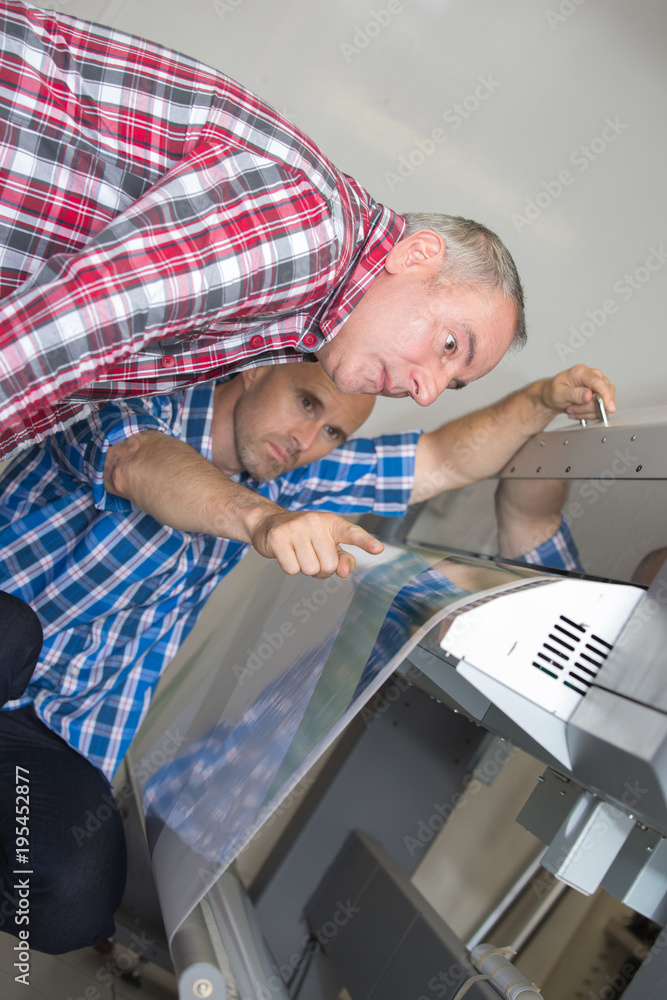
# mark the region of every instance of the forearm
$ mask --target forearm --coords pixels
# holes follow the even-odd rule
[[[594,395],[599,393],[609,413],[615,412],[615,388],[600,370],[578,365],[553,377],[539,380],[514,393],[497,403],[445,425],[437,431],[423,435],[418,447],[412,503],[425,500],[443,491],[461,487],[496,474],[531,436],[541,432],[557,414],[564,412],[572,419],[592,419],[598,415]]]
[[[372,554],[382,552],[383,545],[361,528],[332,513],[313,511],[288,511],[271,501],[232,481],[187,444],[158,431],[145,431],[111,447],[105,460],[104,483],[107,492],[126,498],[162,523],[181,531],[202,533],[249,543],[263,557],[276,559],[287,574],[302,573],[322,579],[335,573],[342,577],[348,576],[355,566],[355,557],[341,548],[341,544],[357,546]]]
[[[164,524],[181,531],[203,533],[250,543],[252,531],[262,518],[282,510],[278,505],[232,481],[186,443],[157,431],[145,431],[109,448],[105,462],[104,483],[107,492],[123,497]]]
[[[564,480],[523,480],[505,479],[500,481],[495,494],[495,506],[498,528],[499,554],[507,558],[519,558],[539,547],[556,533],[561,523],[561,511],[567,497],[568,483]]]
[[[530,437],[543,430],[559,411],[547,405],[544,400],[544,390],[550,379],[544,379],[533,383],[492,405],[450,422],[433,432],[423,435],[418,447],[412,503],[423,501],[444,491],[459,488],[496,474]]]

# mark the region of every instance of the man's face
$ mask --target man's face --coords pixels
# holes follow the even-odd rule
[[[441,261],[434,257],[417,266],[381,272],[333,339],[318,351],[318,360],[342,393],[369,393],[387,396],[411,396],[419,405],[429,405],[447,388],[458,388],[488,373],[503,357],[514,337],[516,317],[515,305],[501,293],[480,287],[454,286],[440,283],[436,277]]]
[[[374,400],[367,396],[342,396],[318,364],[298,363],[255,368],[241,373],[244,383],[244,391],[237,401],[234,411],[234,440],[240,465],[255,479],[266,481],[294,468],[317,460],[345,441],[361,425],[371,412]]]

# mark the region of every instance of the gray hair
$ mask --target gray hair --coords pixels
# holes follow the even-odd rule
[[[517,315],[515,332],[511,347],[522,348],[527,341],[523,290],[516,266],[511,255],[499,237],[493,232],[477,222],[459,217],[434,213],[403,213],[407,225],[404,238],[422,229],[429,229],[439,234],[446,242],[446,256],[440,279],[471,286],[479,285],[495,290],[499,290],[514,303]]]

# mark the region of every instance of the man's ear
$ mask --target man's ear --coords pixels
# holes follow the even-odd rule
[[[268,374],[267,370],[274,366],[259,366],[256,367],[245,369],[240,372],[238,377],[242,380],[244,391],[246,391],[255,383],[260,382],[265,375]]]
[[[385,270],[391,274],[396,274],[414,267],[420,267],[424,269],[424,277],[429,277],[439,273],[444,263],[446,246],[444,238],[434,231],[427,229],[422,229],[398,241],[389,252],[385,261]]]

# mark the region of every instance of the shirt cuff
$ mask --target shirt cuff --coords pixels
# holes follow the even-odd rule
[[[418,429],[413,431],[386,435],[373,439],[376,456],[376,494],[373,506],[373,513],[383,516],[403,517],[407,511],[414,486],[416,453],[422,430]]]
[[[562,517],[558,531],[551,538],[521,557],[519,561],[551,568],[583,572],[583,568],[580,562],[578,551],[567,522]]]
[[[92,433],[90,446],[86,456],[87,470],[91,486],[94,505],[97,509],[115,512],[129,512],[136,508],[128,499],[107,492],[104,487],[104,469],[107,452],[112,446],[146,430],[156,431],[175,436],[169,425],[154,414],[149,412],[143,404],[143,400],[137,400],[137,405],[127,402],[108,404],[94,415],[96,427]]]

